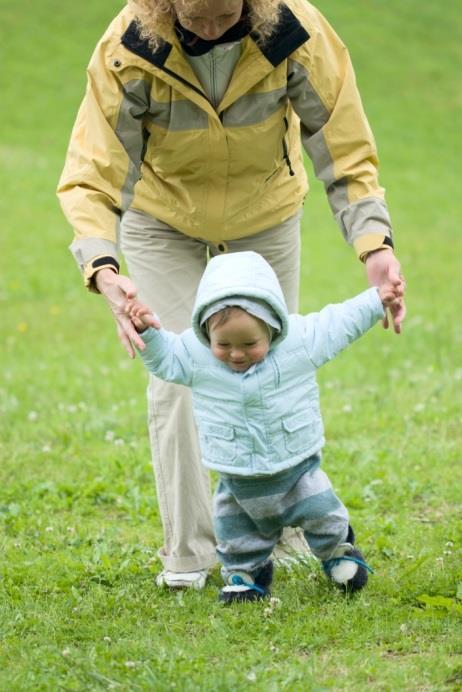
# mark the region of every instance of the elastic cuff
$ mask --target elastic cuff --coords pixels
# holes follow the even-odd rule
[[[94,281],[94,275],[100,270],[104,268],[109,268],[117,274],[119,273],[120,266],[116,259],[110,256],[97,256],[85,265],[83,274],[85,287],[94,292],[99,293],[99,292]]]
[[[380,234],[374,234],[366,234],[356,239],[353,244],[354,248],[359,259],[364,263],[368,254],[374,251],[382,249],[393,249],[394,247],[391,237]]]

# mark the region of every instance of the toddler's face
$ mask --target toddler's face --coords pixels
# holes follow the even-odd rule
[[[209,323],[209,332],[211,348],[213,355],[233,370],[244,373],[251,365],[264,359],[269,351],[270,341],[267,327],[262,321],[240,309],[233,309],[225,323],[214,326],[212,317]]]

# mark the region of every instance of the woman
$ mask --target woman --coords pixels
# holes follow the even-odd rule
[[[88,87],[75,124],[58,192],[64,212],[76,231],[71,247],[89,288],[104,295],[114,315],[120,339],[131,357],[140,341],[125,312],[128,301],[137,293],[141,300],[155,307],[165,328],[180,332],[188,326],[197,286],[209,256],[252,249],[265,257],[277,273],[290,312],[298,311],[301,206],[308,188],[302,157],[302,144],[325,187],[329,202],[343,234],[366,266],[369,283],[379,286],[390,280],[402,295],[391,310],[395,331],[399,333],[404,315],[404,284],[393,248],[391,226],[382,188],[378,185],[376,147],[361,104],[347,50],[321,14],[304,0],[130,0],[98,43],[88,69]],[[201,467],[188,390],[152,378],[148,389],[150,437],[165,544],[159,553],[164,566],[158,584],[203,587],[208,568],[216,562],[211,518],[209,480]],[[118,245],[126,262],[130,278],[119,274]]]

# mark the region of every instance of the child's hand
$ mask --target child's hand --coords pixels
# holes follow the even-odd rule
[[[394,294],[394,300],[389,300],[389,295],[385,296],[385,300],[384,304],[387,310],[387,313],[383,321],[383,325],[386,329],[391,321],[395,333],[399,334],[401,331],[401,326],[406,314],[405,295],[406,287],[406,283],[401,271],[400,264],[398,260],[391,249],[382,249],[369,253],[366,260],[366,271],[370,285],[379,287],[379,293],[382,288],[387,291],[392,290]]]
[[[159,319],[154,315],[149,307],[136,300],[131,300],[126,307],[126,311],[130,318],[137,332],[141,333],[149,327],[159,329],[161,325]]]
[[[396,333],[399,334],[401,330],[401,323],[405,313],[405,310],[403,296],[401,288],[391,283],[384,283],[379,288],[379,296],[386,311],[389,312],[392,324]],[[387,314],[384,320],[384,327],[387,328],[389,319],[388,314]]]

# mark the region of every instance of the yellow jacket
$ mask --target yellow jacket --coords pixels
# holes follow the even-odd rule
[[[183,52],[173,29],[156,53],[140,37],[130,9],[126,7],[114,20],[98,44],[89,65],[87,90],[76,120],[58,193],[65,215],[76,230],[72,250],[87,279],[94,273],[93,260],[103,266],[106,258],[117,257],[118,231],[121,213],[130,207],[146,212],[186,234],[216,243],[249,235],[282,222],[298,210],[308,189],[301,143],[312,160],[316,176],[324,182],[330,204],[345,237],[361,257],[369,251],[392,244],[389,216],[378,181],[376,148],[356,86],[354,74],[346,48],[320,13],[304,0],[285,0],[277,29],[271,40],[260,48],[250,34],[241,41],[241,55],[221,103],[213,109]]]

